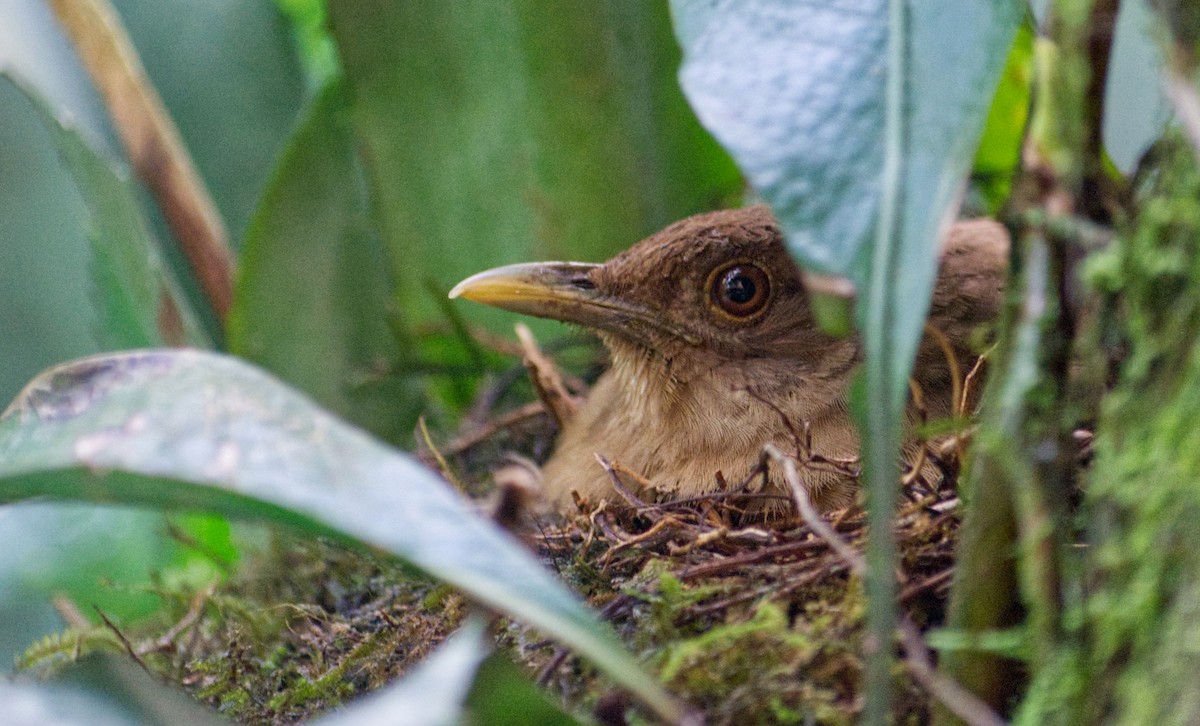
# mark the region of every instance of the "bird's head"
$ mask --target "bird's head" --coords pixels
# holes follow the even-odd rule
[[[777,358],[803,361],[829,341],[814,323],[800,273],[784,247],[778,225],[766,207],[758,206],[693,216],[665,228],[603,264],[552,262],[511,265],[482,272],[459,283],[449,294],[517,312],[577,324],[597,331],[619,364],[623,356],[650,356],[680,364],[691,362],[707,366],[724,359]]]

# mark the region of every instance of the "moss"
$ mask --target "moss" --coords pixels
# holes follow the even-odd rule
[[[1034,682],[1021,719],[1029,723],[1058,722],[1127,724],[1200,722],[1200,703],[1193,687],[1200,662],[1200,562],[1194,555],[1200,536],[1200,384],[1200,178],[1192,152],[1176,138],[1157,149],[1158,163],[1145,175],[1136,216],[1120,228],[1117,245],[1089,265],[1090,280],[1110,297],[1109,315],[1121,331],[1120,347],[1127,351],[1117,386],[1106,399],[1095,442],[1095,456],[1084,504],[1089,540],[1079,611],[1070,614],[1081,651],[1065,653]]]

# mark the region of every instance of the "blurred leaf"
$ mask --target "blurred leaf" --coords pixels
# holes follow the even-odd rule
[[[96,357],[58,366],[32,382],[0,421],[0,502],[35,496],[218,511],[230,516],[259,517],[318,535],[332,535],[380,548],[459,588],[482,603],[513,615],[570,645],[662,714],[679,715],[672,701],[623,649],[613,635],[514,539],[475,512],[451,488],[415,462],[341,422],[265,374],[237,360],[199,351],[150,351]]]
[[[71,668],[66,677],[50,683],[16,683],[0,681],[0,721],[7,726],[173,726],[177,724],[200,726],[216,726],[226,722],[183,692],[169,686],[124,657],[93,655]]]
[[[149,573],[180,562],[187,555],[162,536],[164,522],[161,514],[85,504],[49,504],[42,502],[24,502],[0,506],[0,540],[6,543],[0,569],[0,662],[8,664],[42,635],[63,630],[63,622],[50,603],[51,595],[64,594],[91,614],[90,607],[94,604],[115,618],[126,619],[145,615],[161,605],[160,599],[135,587],[147,581]]]
[[[79,129],[81,134],[105,155],[115,159],[119,153],[109,125],[106,110],[79,63],[72,48],[61,31],[45,0],[7,0],[0,4],[0,73],[23,80],[24,87],[35,91],[56,118],[70,118],[70,125]],[[7,109],[7,103],[0,103],[0,109]]]
[[[165,273],[156,244],[151,238],[140,211],[130,180],[99,155],[72,129],[61,126],[47,115],[46,120],[54,132],[64,161],[70,170],[88,209],[92,262],[90,266],[96,313],[99,319],[99,339],[103,346],[113,348],[148,347],[167,344],[188,344],[205,347],[208,343],[188,303]]]
[[[877,294],[895,294],[896,317],[886,329],[897,343],[889,377],[891,389],[902,396],[910,363],[922,327],[934,273],[937,230],[953,212],[998,76],[1025,7],[1018,0],[915,3],[911,8],[910,28],[903,38],[908,66],[904,71],[903,136],[890,143],[886,137],[889,18],[885,0],[832,4],[770,0],[749,2],[672,0],[676,30],[686,54],[680,81],[699,118],[733,155],[755,189],[775,209],[796,258],[814,271],[849,276],[859,287],[859,323]],[[889,142],[902,163],[901,233],[891,247],[877,248],[872,237],[883,204],[881,175]],[[888,290],[870,291],[871,280],[886,281]]]
[[[14,0],[0,5],[0,74],[0,136],[0,218],[0,373],[0,400],[9,400],[36,371],[63,359],[96,352],[105,344],[132,345],[158,341],[155,313],[160,278],[134,205],[133,188],[115,171],[116,152],[109,135],[105,113],[43,1]],[[97,604],[118,618],[147,613],[159,601],[133,587],[184,555],[179,547],[164,538],[161,514],[76,505],[49,507],[33,503],[0,507],[0,541],[7,542],[0,568],[0,661],[6,662],[39,636],[62,627],[49,601],[50,594],[61,591],[83,605]]]
[[[385,254],[374,233],[345,93],[341,85],[333,85],[320,95],[288,144],[247,234],[228,332],[231,351],[262,366],[314,397],[321,405],[391,441],[410,441],[417,399],[403,381],[382,375],[399,355],[388,324],[389,284]]]
[[[491,648],[485,639],[485,623],[477,617],[468,621],[437,650],[397,684],[363,698],[332,714],[314,721],[314,726],[354,726],[360,724],[388,724],[396,726],[453,726],[469,722],[465,715],[465,702],[480,666]]]
[[[236,246],[241,237],[269,175],[274,158],[287,137],[302,102],[303,76],[288,25],[272,0],[113,0],[148,72],[184,138],[188,148],[224,218]]]
[[[327,31],[325,0],[275,0],[276,4],[291,22],[302,60],[311,86],[315,88],[322,88],[339,70],[336,51],[332,38]]]
[[[1008,197],[1012,180],[1020,162],[1021,146],[1029,114],[1033,68],[1033,47],[1035,32],[1031,22],[1025,22],[1018,30],[989,111],[974,162],[975,183],[984,196],[981,213],[996,215]]]
[[[756,191],[770,204],[783,226],[794,254],[814,271],[846,275],[868,238],[878,212],[879,174],[883,161],[884,84],[886,77],[887,22],[885,0],[830,4],[776,0],[731,1],[673,0],[671,4],[676,32],[685,54],[679,81],[701,121],[730,152]]]
[[[1116,167],[1124,174],[1130,174],[1145,151],[1164,131],[1171,115],[1168,103],[1163,93],[1163,83],[1160,72],[1163,62],[1163,52],[1154,36],[1154,18],[1144,0],[1124,0],[1120,4],[1107,77],[1102,132],[1105,149]]]
[[[565,712],[531,681],[530,677],[502,656],[493,654],[482,663],[468,701],[469,711],[475,723],[484,724],[504,724],[508,726],[572,726],[582,723]]]
[[[0,77],[0,169],[0,220],[0,304],[0,398],[9,399],[31,375],[53,362],[98,351],[95,318],[92,314],[88,270],[90,251],[84,228],[86,210],[73,181],[63,166],[51,132],[37,108],[8,78]]]
[[[692,119],[672,78],[677,60],[664,5],[633,0],[597,4],[540,0],[499,3],[481,0],[431,4],[397,3],[384,0],[332,0],[328,6],[332,30],[355,102],[355,117],[363,140],[378,217],[397,278],[400,308],[410,325],[439,318],[427,284],[440,292],[467,275],[501,263],[542,258],[603,259],[676,218],[716,205],[738,188],[735,169]],[[494,322],[512,317],[480,309],[472,314]]]
[[[334,713],[314,721],[314,726],[353,726],[360,724],[386,723],[395,726],[453,726],[459,724],[504,724],[508,726],[571,726],[580,723],[565,714],[532,684],[528,678],[502,657],[488,655],[491,648],[486,636],[486,623],[477,617],[466,623],[432,655],[398,683],[352,703]]]

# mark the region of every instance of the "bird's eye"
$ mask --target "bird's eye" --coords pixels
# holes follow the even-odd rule
[[[770,281],[764,270],[756,265],[745,262],[740,262],[718,269],[711,278],[710,286],[712,303],[721,311],[730,316],[740,319],[750,318],[764,309],[770,297]]]

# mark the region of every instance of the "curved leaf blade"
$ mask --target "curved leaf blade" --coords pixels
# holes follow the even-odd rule
[[[836,3],[792,2],[785,0],[730,1],[671,0],[677,35],[685,51],[680,83],[703,125],[728,149],[756,191],[771,205],[784,228],[792,252],[812,269],[831,274],[848,274],[872,228],[878,206],[878,175],[883,159],[882,133],[887,40],[886,6],[883,0],[854,0]]]
[[[676,33],[685,51],[680,81],[700,120],[733,155],[754,188],[774,209],[797,259],[815,272],[850,276],[861,288],[868,282],[872,239],[883,192],[880,176],[886,149],[888,46],[890,28],[887,0],[845,0],[835,3],[782,0],[671,0]],[[928,298],[938,228],[963,183],[995,85],[1024,8],[1017,0],[914,3],[903,43],[908,61],[904,82],[903,211],[905,238],[898,246],[905,275],[896,277],[906,301]],[[926,310],[921,304],[909,317],[921,321]],[[918,268],[929,272],[907,276]]]
[[[380,374],[392,368],[400,353],[388,324],[390,287],[386,254],[374,230],[344,84],[334,81],[317,95],[281,156],[245,237],[227,328],[229,351],[266,369],[314,398],[321,406],[390,442],[411,441],[412,425],[418,413],[419,394],[409,382]]]
[[[317,534],[338,536],[378,547],[455,586],[482,603],[523,620],[572,646],[661,713],[676,713],[672,701],[625,652],[614,636],[513,538],[476,512],[444,483],[414,461],[316,407],[308,399],[260,371],[235,359],[207,352],[150,350],[92,357],[54,367],[32,382],[0,420],[0,502],[36,497],[215,511],[228,515],[259,517]]]
[[[9,726],[165,726],[184,723],[196,726],[219,726],[226,721],[179,689],[170,687],[124,656],[94,654],[71,666],[63,676],[50,683],[12,682],[0,680],[0,721]]]

